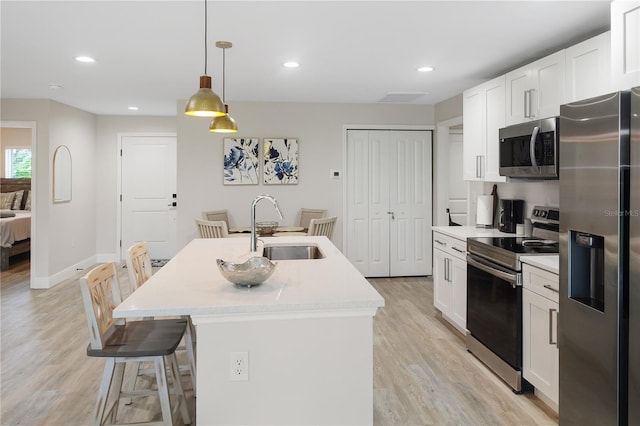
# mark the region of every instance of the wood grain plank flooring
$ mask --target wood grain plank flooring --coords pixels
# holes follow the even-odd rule
[[[386,306],[379,310],[374,320],[374,425],[556,425],[557,417],[533,395],[516,395],[467,351],[461,335],[442,320],[433,306],[432,282],[429,277],[415,278],[371,279],[371,283],[385,299]],[[15,263],[9,270],[1,272],[0,375],[0,425],[86,425],[90,422],[104,361],[86,356],[88,337],[78,280],[82,273],[48,290],[29,290],[29,259]],[[121,408],[118,416],[132,422],[159,418],[159,408],[155,398],[135,398],[132,405]],[[188,405],[195,425],[195,404],[192,393],[187,391]],[[127,287],[126,270],[121,270],[120,277],[124,294]]]

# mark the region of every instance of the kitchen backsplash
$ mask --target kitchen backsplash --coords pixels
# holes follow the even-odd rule
[[[525,200],[525,217],[529,217],[534,205],[542,205],[560,207],[559,192],[559,180],[535,181],[521,181],[511,180],[510,182],[504,183],[497,183],[497,190],[499,199],[521,199]],[[475,217],[477,198],[478,195],[488,195],[492,193],[494,183],[486,182],[469,182],[469,212],[475,212],[469,215],[469,225],[475,225]]]

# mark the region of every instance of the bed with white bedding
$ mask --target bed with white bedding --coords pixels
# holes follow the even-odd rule
[[[31,221],[30,200],[31,196],[30,185],[30,179],[26,178],[18,179],[14,179],[0,178],[0,270],[5,270],[9,268],[9,259],[13,256],[30,251]]]

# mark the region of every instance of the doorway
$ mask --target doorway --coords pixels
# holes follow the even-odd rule
[[[29,141],[26,145],[31,149],[31,185],[30,189],[31,195],[31,231],[29,260],[30,284],[30,288],[46,288],[42,286],[47,280],[37,277],[38,266],[37,243],[36,221],[37,215],[36,211],[37,203],[37,178],[37,156],[36,121],[0,121],[0,128],[13,129],[23,129],[29,133],[26,137]],[[3,139],[2,147],[12,144]]]
[[[148,245],[151,259],[171,259],[176,253],[176,237],[177,181],[176,170],[177,138],[175,134],[123,134],[119,136],[120,162],[119,184],[120,232],[117,251],[120,255],[120,260],[126,258],[128,248],[135,243],[145,241]]]
[[[347,129],[346,134],[346,253],[347,257],[364,276],[371,277],[398,276],[419,276],[432,274],[432,252],[431,236],[432,214],[432,130],[393,130]]]

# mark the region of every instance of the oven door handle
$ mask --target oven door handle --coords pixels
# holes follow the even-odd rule
[[[512,284],[512,286],[518,286],[518,273],[514,273],[509,271],[504,270],[501,268],[499,269],[495,266],[486,264],[476,257],[471,255],[467,255],[467,264],[475,267],[494,276],[504,280]]]

